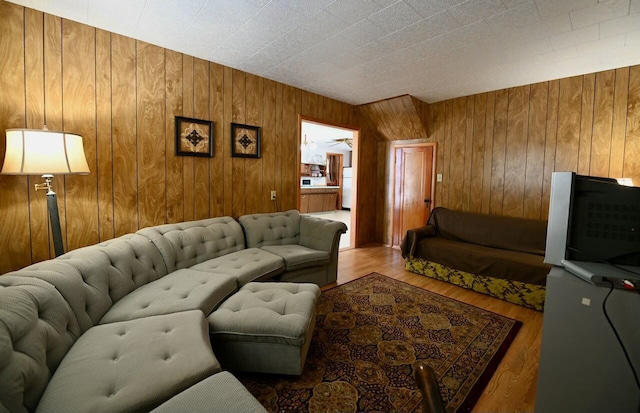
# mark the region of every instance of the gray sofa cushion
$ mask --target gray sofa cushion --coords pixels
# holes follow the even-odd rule
[[[259,247],[270,245],[275,245],[298,244],[300,224],[300,214],[296,209],[284,212],[246,215],[240,217],[239,221],[245,231],[247,246],[248,248]]]
[[[84,333],[74,345],[60,364],[43,395],[36,412],[146,412],[161,404],[173,395],[184,390],[221,369],[211,350],[204,317],[201,311],[189,311],[97,326]]]
[[[214,274],[186,269],[180,269],[156,281],[136,289],[113,306],[100,321],[101,324],[130,320],[151,316],[191,310],[200,310],[206,315],[210,314],[223,300],[237,290],[238,286],[235,276],[224,274]]]
[[[205,271],[213,273],[220,273],[232,275],[236,278],[240,287],[252,281],[269,279],[283,272],[285,268],[284,262],[281,257],[257,248],[250,248],[209,260],[197,265],[191,267],[192,270]]]
[[[176,269],[187,268],[210,259],[244,249],[245,241],[242,228],[237,221],[230,217],[214,218],[180,223],[163,225],[141,229],[137,233],[148,237],[156,246],[162,255],[169,272],[175,271]]]
[[[175,396],[152,411],[152,413],[174,413],[178,412],[201,413],[267,413],[267,411],[243,385],[229,372],[221,372],[206,379]]]
[[[164,261],[155,247],[148,239],[139,235],[129,234],[100,244],[71,251],[53,260],[49,260],[34,264],[11,274],[26,277],[35,277],[46,281],[55,286],[71,307],[83,331],[97,324],[114,303],[138,287],[163,276],[167,273]]]
[[[312,249],[298,245],[275,245],[273,246],[265,246],[261,248],[268,252],[279,256],[284,259],[285,265],[287,271],[293,271],[304,268],[328,264],[330,260],[329,252]]]
[[[249,283],[227,300],[215,311],[208,318],[211,330],[212,340],[249,341],[282,343],[301,346],[309,326],[309,322],[315,311],[315,305],[320,293],[319,287],[314,284],[308,284],[270,282],[266,283]]]
[[[60,294],[51,284],[36,278],[5,275],[0,277],[0,401],[10,412],[34,411],[51,375],[67,352],[81,333],[77,320],[71,309]]]

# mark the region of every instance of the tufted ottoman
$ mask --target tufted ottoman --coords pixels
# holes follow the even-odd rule
[[[215,354],[224,369],[268,373],[298,375],[302,373],[315,324],[315,306],[321,291],[316,284],[304,283],[253,282],[247,284],[227,300],[214,312],[208,317],[212,346]]]

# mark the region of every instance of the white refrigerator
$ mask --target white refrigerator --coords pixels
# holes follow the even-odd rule
[[[352,167],[343,167],[343,174],[342,179],[343,177],[342,198],[342,208],[351,209],[351,201],[352,179]]]

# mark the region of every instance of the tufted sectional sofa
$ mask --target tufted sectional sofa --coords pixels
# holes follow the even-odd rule
[[[347,227],[342,223],[302,215],[293,210],[279,213],[246,215],[238,219],[223,217],[146,228],[96,245],[75,250],[54,259],[38,263],[0,277],[0,412],[84,412],[88,411],[123,412],[175,412],[184,411],[265,412],[263,408],[230,373],[223,371],[211,348],[207,316],[249,282],[274,280],[316,283],[321,286],[336,281],[339,238]]]

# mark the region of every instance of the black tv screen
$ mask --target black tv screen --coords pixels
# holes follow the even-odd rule
[[[620,185],[613,179],[575,175],[572,191],[567,242],[567,258],[573,260],[596,262],[605,262],[618,265],[640,266],[640,188]]]

